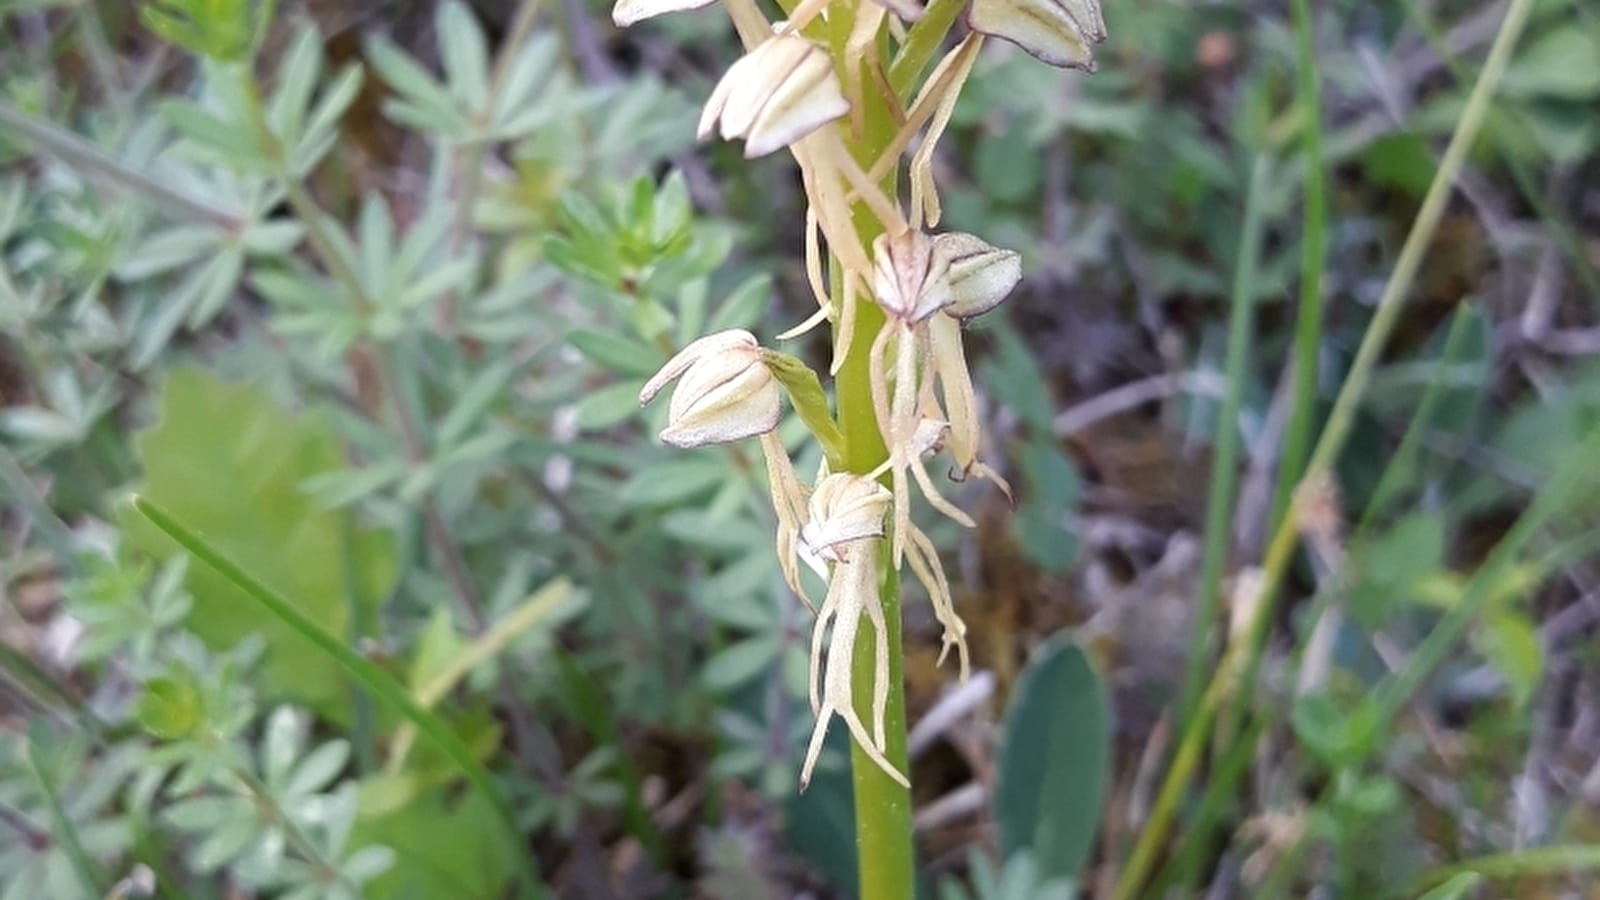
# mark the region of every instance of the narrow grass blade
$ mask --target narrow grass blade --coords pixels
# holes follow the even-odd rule
[[[1424,875],[1406,896],[1413,896],[1425,889],[1432,889],[1427,897],[1455,897],[1463,894],[1441,893],[1442,889],[1463,879],[1476,876],[1480,879],[1499,880],[1546,875],[1555,875],[1588,870],[1600,869],[1600,845],[1557,845],[1479,857],[1436,869]]]
[[[204,562],[332,658],[381,701],[411,723],[459,768],[468,780],[497,809],[510,835],[518,832],[515,815],[504,797],[496,790],[487,770],[473,758],[471,751],[439,718],[416,704],[393,678],[300,613],[297,609],[153,503],[139,496],[131,500],[136,510],[198,560]],[[525,896],[542,896],[529,854],[518,854],[519,878]]]
[[[1406,240],[1306,469],[1308,474],[1329,471],[1343,449],[1377,361],[1394,328],[1469,151],[1480,134],[1494,96],[1533,5],[1533,0],[1511,0],[1482,70]],[[1268,546],[1260,590],[1244,642],[1226,655],[1185,727],[1176,752],[1145,825],[1112,895],[1119,900],[1130,900],[1141,891],[1165,839],[1181,798],[1188,792],[1201,762],[1213,719],[1226,700],[1239,662],[1235,654],[1244,654],[1245,684],[1255,671],[1274,610],[1276,596],[1298,541],[1293,502]]]
[[[1254,329],[1257,266],[1263,233],[1262,205],[1270,165],[1267,156],[1256,156],[1251,169],[1232,292],[1225,365],[1226,388],[1217,419],[1208,493],[1199,598],[1191,631],[1188,669],[1182,692],[1178,721],[1187,723],[1199,698],[1205,669],[1210,661],[1212,639],[1216,632],[1221,579],[1231,541],[1233,508],[1239,477],[1240,436],[1239,417],[1245,386],[1249,379],[1250,345]]]
[[[1277,527],[1286,512],[1292,492],[1301,475],[1310,441],[1311,425],[1317,400],[1316,379],[1324,313],[1322,279],[1325,257],[1326,194],[1322,134],[1319,67],[1314,36],[1314,19],[1309,0],[1293,0],[1292,7],[1298,54],[1298,101],[1303,123],[1301,150],[1305,168],[1304,181],[1301,271],[1294,354],[1293,403],[1279,458],[1271,527]]]

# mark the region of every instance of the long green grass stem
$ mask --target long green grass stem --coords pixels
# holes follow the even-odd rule
[[[1528,165],[1518,153],[1495,139],[1491,146],[1509,174],[1519,193],[1532,209],[1538,221],[1544,224],[1588,293],[1592,302],[1600,303],[1600,275],[1582,237],[1563,212],[1554,206],[1540,185],[1536,184]],[[1446,36],[1425,4],[1412,0],[1408,4],[1408,11],[1432,49],[1457,80],[1464,83],[1472,76],[1467,67],[1452,50]],[[1504,103],[1499,110],[1519,130],[1530,131],[1536,127],[1527,109],[1519,103]],[[1583,11],[1583,4],[1573,4],[1578,10]]]
[[[1384,349],[1440,220],[1468,152],[1481,130],[1493,97],[1532,8],[1533,0],[1511,0],[1484,65],[1404,245],[1306,469],[1306,481],[1330,472],[1347,439],[1380,353]],[[1179,746],[1145,826],[1112,895],[1119,900],[1131,900],[1147,880],[1181,800],[1195,780],[1213,718],[1239,683],[1248,684],[1259,663],[1278,590],[1298,542],[1297,509],[1304,500],[1297,492],[1267,549],[1261,584],[1244,640],[1229,647],[1180,739]]]
[[[516,840],[520,832],[515,814],[485,768],[448,725],[413,701],[408,692],[380,667],[359,654],[304,615],[289,602],[155,504],[142,497],[133,498],[133,507],[187,553],[211,568],[331,658],[381,702],[410,723],[462,772],[471,784],[498,813],[503,822],[508,840]],[[542,896],[533,867],[533,857],[519,846],[515,856],[524,896]]]
[[[1311,426],[1317,400],[1317,367],[1324,315],[1322,278],[1325,259],[1326,183],[1323,155],[1319,67],[1315,39],[1315,22],[1309,0],[1292,0],[1292,12],[1298,52],[1298,103],[1302,117],[1301,151],[1304,167],[1304,186],[1299,300],[1295,336],[1292,404],[1279,458],[1271,527],[1277,528],[1287,511],[1291,494],[1301,475],[1310,440]]]
[[[1220,601],[1221,579],[1231,545],[1233,507],[1239,475],[1240,439],[1239,419],[1250,361],[1250,345],[1253,333],[1257,267],[1263,231],[1262,201],[1271,164],[1265,155],[1257,155],[1252,163],[1245,202],[1245,217],[1239,243],[1231,300],[1225,363],[1226,389],[1217,417],[1205,525],[1205,539],[1199,588],[1200,594],[1191,629],[1188,667],[1179,709],[1179,725],[1188,721],[1198,700],[1204,668],[1210,657]]]
[[[1475,873],[1491,880],[1501,880],[1588,870],[1600,869],[1600,845],[1557,845],[1484,856],[1435,869],[1425,874],[1407,891],[1395,896],[1416,896],[1438,884],[1465,873]]]

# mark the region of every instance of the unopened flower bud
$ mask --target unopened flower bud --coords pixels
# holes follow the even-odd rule
[[[679,380],[670,399],[668,425],[660,434],[661,441],[682,449],[732,441],[768,432],[777,426],[780,416],[780,386],[763,361],[757,341],[749,332],[735,329],[702,337],[682,349],[641,389],[640,405],[648,403],[671,381]]]
[[[1105,40],[1105,26],[1099,0],[974,0],[967,14],[968,25],[975,31],[1015,43],[1030,54],[1050,65],[1093,71],[1095,67],[1091,45]]]
[[[881,537],[885,532],[885,514],[892,500],[892,494],[875,480],[862,475],[847,473],[836,473],[823,478],[810,495],[808,521],[801,531],[801,540],[812,553],[829,562],[840,562],[846,557],[846,545],[855,541]]]
[[[786,33],[765,40],[732,65],[715,88],[702,113],[698,131],[700,139],[708,138],[720,120],[720,134],[725,139],[744,138],[746,157],[759,157],[788,145],[847,113],[850,105],[844,97],[830,57],[823,48],[802,37]]]
[[[896,235],[882,234],[874,242],[874,291],[878,304],[893,317],[909,324],[920,322],[952,303],[949,262],[930,237],[921,231],[907,231]]]
[[[1005,299],[1021,279],[1021,259],[1018,253],[996,247],[969,233],[951,232],[935,236],[934,244],[949,262],[949,283],[953,300],[944,310],[948,315],[965,320],[988,312]]]

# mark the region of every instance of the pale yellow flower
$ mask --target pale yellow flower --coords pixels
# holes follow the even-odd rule
[[[744,138],[746,157],[757,157],[779,150],[849,112],[831,58],[823,48],[802,37],[784,33],[767,38],[730,67],[715,88],[702,113],[697,133],[703,141],[719,127],[723,139]]]
[[[745,330],[729,330],[700,338],[684,348],[663,366],[646,384],[638,395],[641,405],[649,403],[669,382],[678,381],[670,401],[667,427],[659,434],[663,442],[682,448],[729,442],[769,432],[777,426],[780,415],[780,386],[763,361],[756,338]]]

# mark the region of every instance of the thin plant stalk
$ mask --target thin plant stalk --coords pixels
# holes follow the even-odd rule
[[[1310,442],[1311,425],[1317,399],[1317,366],[1324,315],[1322,278],[1325,259],[1326,179],[1323,156],[1319,68],[1315,40],[1315,22],[1309,0],[1292,0],[1292,14],[1298,49],[1298,103],[1302,116],[1301,153],[1304,165],[1300,286],[1295,338],[1292,405],[1279,459],[1271,527],[1278,527],[1286,513],[1294,485],[1298,483]]]
[[[1344,446],[1381,351],[1385,347],[1469,151],[1480,132],[1495,93],[1533,4],[1533,0],[1511,0],[1487,59],[1406,240],[1312,456],[1302,483],[1328,473]],[[1296,493],[1267,550],[1260,590],[1244,641],[1229,648],[1183,733],[1179,747],[1146,824],[1112,895],[1119,900],[1131,900],[1146,881],[1182,798],[1195,778],[1213,718],[1223,703],[1232,695],[1240,660],[1234,657],[1244,655],[1246,677],[1257,668],[1278,590],[1298,540],[1297,508],[1304,500]]]
[[[1405,896],[1415,896],[1427,889],[1467,873],[1474,873],[1491,880],[1498,880],[1600,869],[1600,847],[1593,845],[1558,845],[1484,856],[1438,868],[1424,874]]]
[[[1215,440],[1209,484],[1199,598],[1190,635],[1188,669],[1180,708],[1180,724],[1189,720],[1198,699],[1204,667],[1209,658],[1220,602],[1221,580],[1231,543],[1233,507],[1239,475],[1240,438],[1239,419],[1250,360],[1250,345],[1254,328],[1255,282],[1263,229],[1261,205],[1270,164],[1266,155],[1257,155],[1252,165],[1245,202],[1245,217],[1239,245],[1231,301],[1225,364],[1226,388],[1216,421]]]
[[[1534,176],[1521,156],[1507,149],[1497,140],[1490,143],[1500,163],[1504,165],[1519,193],[1532,209],[1538,221],[1543,223],[1589,295],[1591,302],[1600,302],[1600,274],[1581,236],[1563,211],[1555,206],[1534,181]],[[1432,13],[1424,4],[1412,0],[1408,4],[1408,12],[1415,21],[1427,42],[1454,77],[1461,82],[1467,81],[1471,73],[1453,51]],[[1507,103],[1502,106],[1502,113],[1520,130],[1526,131],[1535,128],[1530,115],[1521,104]],[[1583,10],[1583,4],[1572,4],[1578,10]]]

